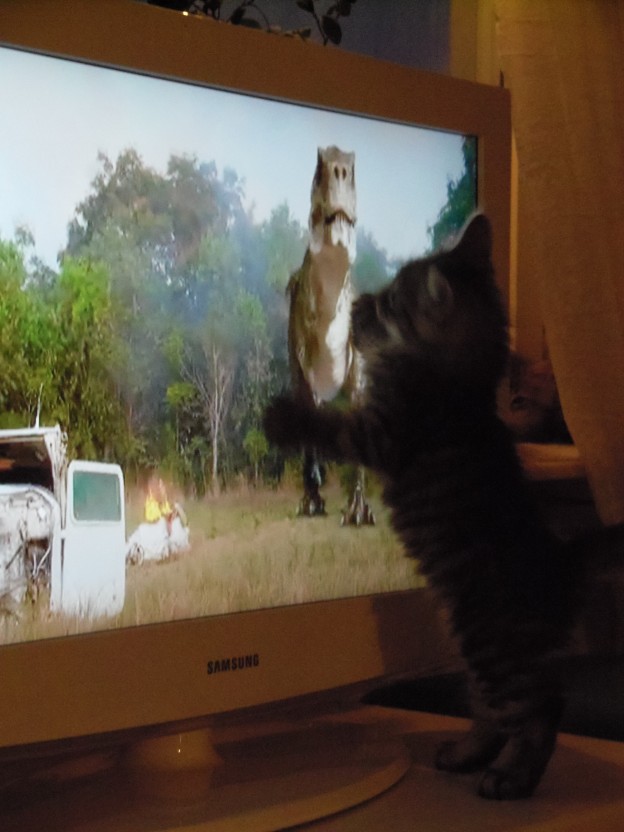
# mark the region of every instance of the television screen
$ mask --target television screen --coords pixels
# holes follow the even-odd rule
[[[391,677],[444,670],[456,661],[438,608],[392,534],[374,476],[298,454],[284,455],[268,443],[262,429],[262,414],[271,397],[293,385],[292,287],[312,270],[327,277],[321,296],[309,296],[303,315],[315,321],[323,355],[315,395],[333,407],[347,406],[351,392],[339,370],[346,366],[344,314],[335,328],[317,310],[382,286],[405,260],[444,244],[477,206],[487,211],[493,227],[493,259],[502,293],[509,297],[510,109],[507,92],[295,40],[186,16],[126,0],[4,0],[0,5],[0,690],[0,755],[10,770],[16,757],[125,745],[198,727],[243,725],[262,735],[262,717],[287,710],[310,728],[309,713],[337,708]],[[290,733],[279,776],[258,787],[256,776],[268,770],[246,771],[254,798],[273,799],[278,781],[297,796],[320,744],[312,730],[302,754]],[[1,792],[0,828],[74,828],[78,784],[55,816],[48,808],[46,789],[21,804],[32,815],[6,816]],[[112,803],[104,778],[100,793],[101,828],[121,830],[121,789]],[[334,734],[326,729],[322,765],[325,785],[338,784]],[[300,822],[347,804],[318,800],[315,792],[304,813],[290,812],[288,822]],[[393,755],[390,767],[358,800],[394,782],[406,769]],[[344,771],[351,779],[353,745],[342,732]],[[131,829],[134,809],[130,797],[122,808]],[[230,809],[238,811],[241,792],[234,789]],[[83,811],[94,816],[88,789]],[[207,807],[231,815],[217,800]]]
[[[461,226],[477,205],[477,136],[172,80],[3,46],[0,50],[0,170],[1,400],[0,421],[0,564],[1,644],[404,589],[420,585],[418,575],[392,535],[373,479],[367,479],[367,496],[377,522],[362,529],[340,526],[354,472],[327,465],[322,488],[327,508],[322,519],[296,516],[303,476],[299,456],[285,458],[268,445],[262,431],[262,413],[271,396],[291,385],[288,354],[289,282],[313,241],[320,158],[328,148],[337,148],[353,161],[348,265],[355,293],[378,290],[405,260],[428,252]],[[118,479],[81,471],[54,477],[56,502],[66,500],[84,547],[72,558],[53,547],[54,520],[25,540],[22,526],[28,509],[16,505],[17,488],[39,484],[33,466],[82,459],[118,463],[124,475],[123,512],[118,510]],[[31,468],[17,465],[23,442],[14,432],[35,425],[60,426],[64,432],[54,457],[42,431]],[[106,545],[118,549],[117,563],[102,549],[106,526],[125,516],[124,536]],[[114,593],[106,589],[117,574]]]

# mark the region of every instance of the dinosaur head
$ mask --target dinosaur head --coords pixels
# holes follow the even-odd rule
[[[355,251],[356,200],[355,175],[355,153],[345,152],[334,146],[318,149],[317,164],[312,184],[311,195],[311,209],[309,222],[310,236],[310,247],[313,253],[318,253],[324,245],[336,246],[341,245],[348,251],[350,263],[354,261]]]

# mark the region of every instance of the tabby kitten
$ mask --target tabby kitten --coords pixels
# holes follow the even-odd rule
[[[379,473],[393,525],[410,557],[417,559],[430,584],[444,600],[468,670],[473,712],[473,725],[464,738],[439,748],[436,766],[455,773],[484,769],[478,791],[485,798],[509,799],[529,796],[538,784],[553,751],[562,708],[562,696],[549,659],[567,642],[584,585],[583,544],[563,544],[543,525],[529,495],[510,432],[496,414],[496,392],[508,360],[507,325],[491,267],[491,228],[485,215],[474,216],[453,248],[404,265],[390,285],[375,295],[365,294],[353,304],[352,321],[354,342],[367,364],[363,404],[349,411],[307,408],[287,397],[276,399],[265,414],[265,428],[270,441],[294,449],[305,443],[317,446],[327,458],[363,464]]]
[[[545,443],[559,443],[570,444],[572,440],[564,418],[552,366],[549,360],[531,361],[517,353],[511,353],[509,363],[508,372],[499,392],[499,415],[518,441]]]

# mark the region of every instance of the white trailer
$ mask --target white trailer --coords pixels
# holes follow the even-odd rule
[[[48,594],[51,611],[91,618],[115,615],[123,609],[125,590],[125,514],[123,473],[118,465],[79,460],[67,461],[67,438],[58,426],[0,430],[0,612],[16,613],[29,596],[34,601],[44,592]]]

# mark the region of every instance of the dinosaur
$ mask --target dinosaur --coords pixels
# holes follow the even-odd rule
[[[291,275],[287,288],[289,303],[288,349],[293,395],[316,406],[333,399],[343,390],[352,400],[357,399],[362,387],[362,359],[353,347],[350,328],[350,314],[354,291],[351,276],[351,267],[355,259],[356,241],[356,211],[355,154],[332,146],[318,149],[317,162],[311,189],[311,206],[309,220],[309,241],[301,267]],[[299,514],[309,516],[325,514],[325,502],[320,493],[323,477],[321,464],[315,449],[307,446],[304,450],[303,476],[304,494],[299,505]],[[342,517],[342,524],[374,523],[374,516],[364,498],[364,472],[359,469],[353,497]]]

